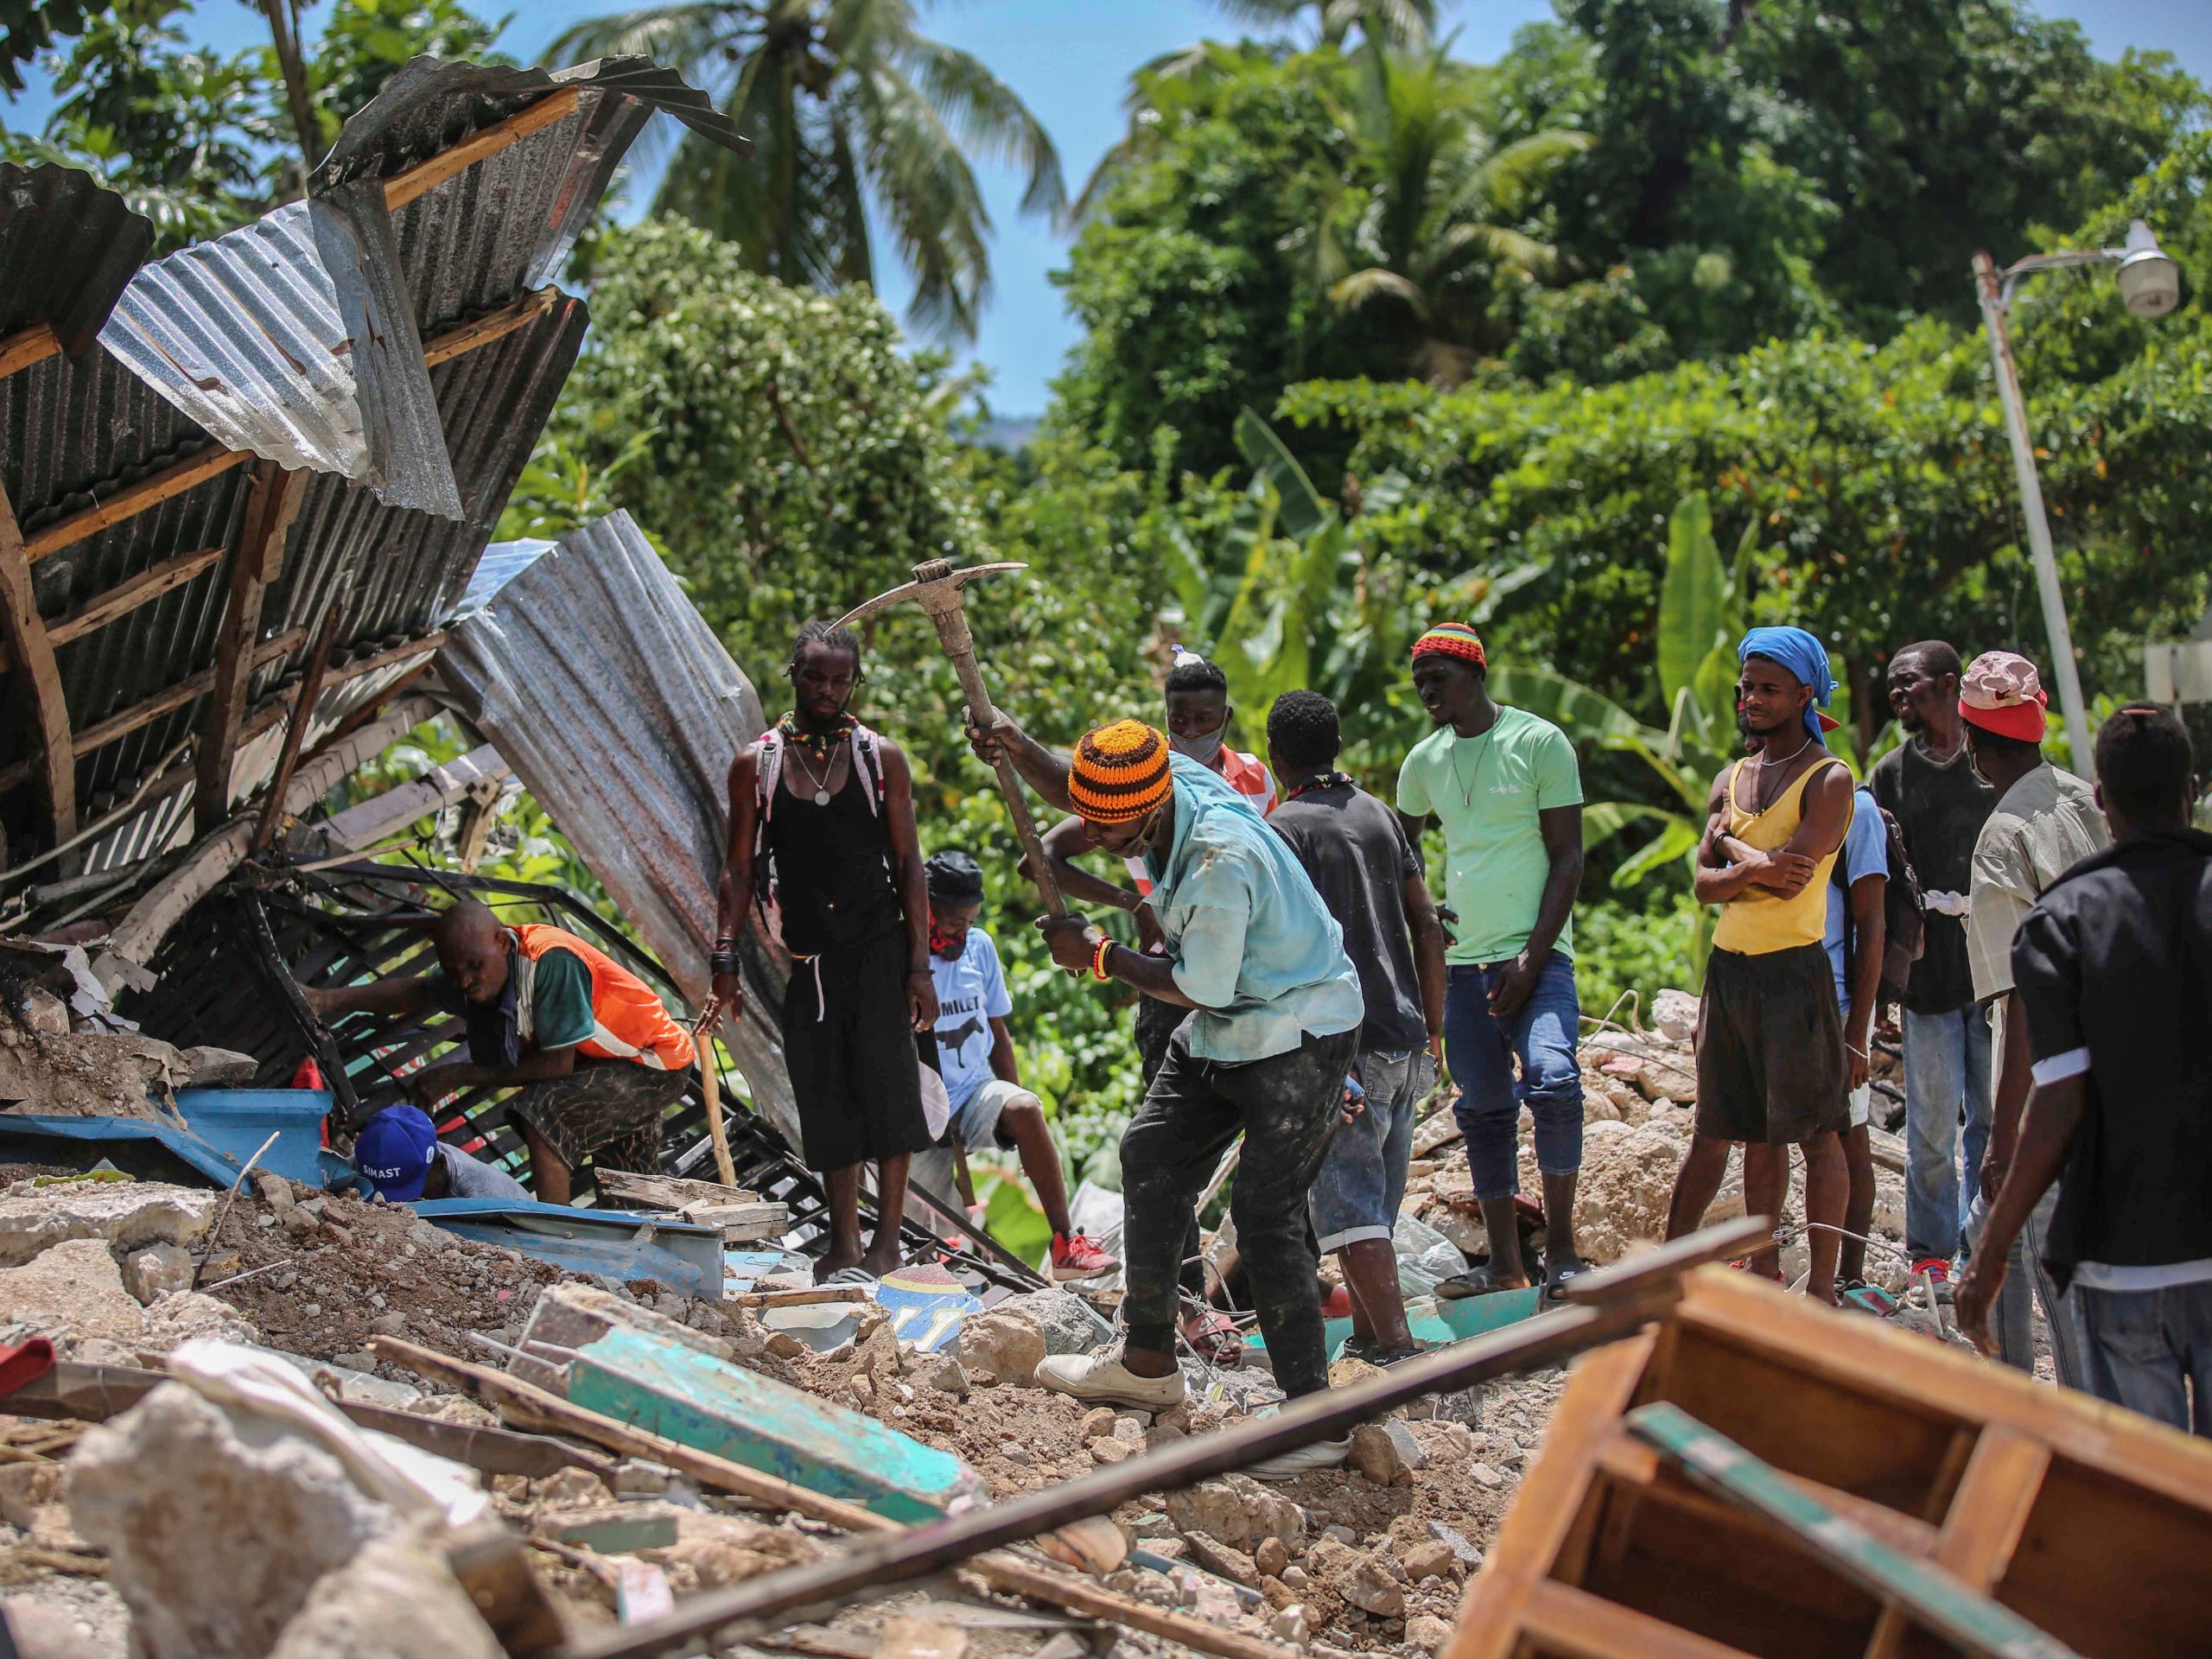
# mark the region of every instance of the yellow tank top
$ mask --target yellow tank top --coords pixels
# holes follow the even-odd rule
[[[1795,897],[1784,897],[1765,887],[1749,887],[1740,898],[1724,906],[1712,939],[1713,946],[1746,955],[1762,955],[1825,941],[1828,887],[1837,852],[1819,861],[1812,879]],[[1803,772],[1763,813],[1749,810],[1737,793],[1744,766],[1737,764],[1731,774],[1727,795],[1729,834],[1761,852],[1783,848],[1801,826],[1803,791],[1827,766],[1843,764],[1832,757]]]

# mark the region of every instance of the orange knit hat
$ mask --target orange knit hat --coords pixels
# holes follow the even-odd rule
[[[1138,721],[1125,719],[1086,734],[1077,746],[1071,772],[1068,795],[1080,817],[1096,823],[1128,823],[1142,817],[1166,798],[1171,790],[1168,744],[1160,732]]]

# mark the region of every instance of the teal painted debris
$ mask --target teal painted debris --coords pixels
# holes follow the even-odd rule
[[[987,1497],[982,1478],[954,1456],[918,1441],[863,1415],[671,1341],[618,1327],[577,1349],[569,1368],[566,1394],[573,1403],[823,1494],[855,1503],[905,1524],[940,1519],[959,1498]]]

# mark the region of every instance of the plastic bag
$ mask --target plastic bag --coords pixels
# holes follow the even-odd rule
[[[1433,1295],[1437,1283],[1466,1270],[1469,1265],[1465,1255],[1442,1234],[1409,1213],[1401,1213],[1393,1230],[1392,1241],[1396,1255],[1401,1293],[1408,1301]]]

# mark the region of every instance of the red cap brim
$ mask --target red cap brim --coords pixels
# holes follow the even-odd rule
[[[1960,716],[1968,723],[1993,734],[2027,742],[2040,743],[2045,735],[2047,721],[2044,698],[2040,693],[2037,701],[1993,709],[1976,707],[1961,701]]]

